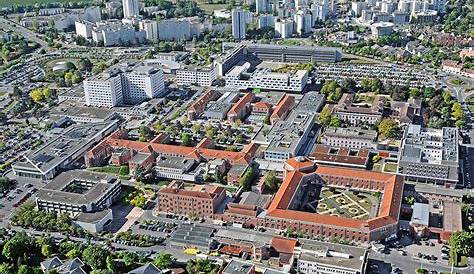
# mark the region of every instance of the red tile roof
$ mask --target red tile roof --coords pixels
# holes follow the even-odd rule
[[[285,116],[288,111],[293,107],[295,100],[294,96],[293,96],[286,94],[285,96],[276,106],[271,116],[271,118],[275,119],[279,119]]]
[[[282,253],[293,254],[294,249],[297,243],[297,240],[280,237],[273,237],[271,241],[271,245],[277,252]]]

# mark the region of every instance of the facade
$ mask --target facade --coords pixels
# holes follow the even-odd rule
[[[233,88],[243,89],[242,90],[255,88],[269,90],[274,90],[298,92],[302,92],[307,83],[308,75],[307,70],[300,70],[293,73],[276,73],[264,68],[258,69],[252,72],[248,72],[251,64],[246,63],[241,66],[236,66],[226,74],[226,86]]]
[[[233,123],[237,120],[241,121],[247,116],[250,111],[251,107],[251,103],[254,98],[254,97],[253,93],[246,93],[235,103],[227,114],[228,119],[229,123]]]
[[[405,176],[407,180],[430,182],[453,187],[456,185],[459,179],[459,137],[458,130],[454,128],[445,127],[441,129],[434,129],[422,128],[418,125],[410,124],[405,130],[401,146],[397,172]]]
[[[325,130],[324,134],[321,139],[321,143],[329,146],[336,147],[343,147],[359,149],[363,148],[374,149],[374,151],[377,147],[377,132],[374,130],[365,130],[357,127],[353,128],[332,128],[330,127]]]
[[[197,119],[205,110],[208,103],[214,100],[217,100],[221,95],[219,92],[213,89],[208,89],[210,90],[205,91],[203,95],[192,104],[187,111],[187,116],[190,121]]]
[[[210,87],[217,78],[216,71],[215,67],[204,68],[188,67],[190,68],[178,69],[176,72],[176,80],[178,85],[196,85],[206,87]]]
[[[234,8],[236,9],[232,9],[232,34],[234,38],[240,40],[244,40],[246,36],[246,26],[248,14],[247,13],[249,12],[239,9],[241,8]]]
[[[137,17],[139,14],[139,7],[138,0],[122,0],[123,12],[124,18]]]
[[[122,78],[124,83],[123,88],[123,93],[125,101],[129,103],[140,103],[146,100],[153,99],[151,98],[161,97],[165,95],[165,91],[163,71],[155,67],[142,65],[134,68],[124,73]]]
[[[296,13],[295,17],[296,29],[296,33],[301,36],[307,34],[311,32],[312,23],[312,19],[311,14],[302,10],[301,10]]]
[[[139,29],[145,31],[146,35],[146,39],[149,41],[156,42],[158,39],[158,22],[155,20],[143,20],[139,22]]]
[[[379,37],[391,35],[393,31],[394,24],[389,22],[379,22],[371,25],[372,36],[375,38],[379,38]]]
[[[275,28],[275,36],[278,38],[286,39],[292,37],[294,32],[294,24],[295,22],[291,19],[277,19],[274,24]]]
[[[207,105],[203,115],[203,117],[209,120],[216,120],[221,121],[225,120],[229,111],[232,107],[233,103],[239,100],[238,96],[240,95],[236,92],[229,92],[224,93],[218,100],[211,102]]]
[[[138,65],[135,67],[113,68],[91,79],[84,80],[85,101],[87,106],[106,107],[115,107],[126,103],[133,104],[139,103],[154,98],[164,96],[166,91],[164,84],[164,78],[162,70],[148,65]]]
[[[169,179],[195,182],[199,181],[201,176],[204,170],[199,167],[195,168],[198,164],[194,159],[178,157],[168,156],[161,156],[157,158],[155,168],[155,175],[156,177]]]
[[[142,30],[135,30],[134,26],[130,24],[126,24],[118,20],[110,20],[106,21],[97,22],[96,24],[92,29],[92,40],[96,43],[103,43],[104,46],[117,46],[129,44],[136,44],[143,43],[146,38],[146,32]]]
[[[124,101],[123,96],[122,83],[122,79],[120,71],[116,70],[112,70],[107,72],[102,73],[93,79],[87,79],[83,81],[85,96],[85,103],[90,106],[109,107],[109,108],[123,104]]]
[[[226,191],[223,187],[219,187],[206,185],[201,186],[197,185],[191,189],[185,189],[182,183],[175,181],[173,184],[158,191],[158,196],[159,202],[156,211],[164,213],[170,213],[188,216],[193,216],[197,217],[210,218],[217,212],[217,208],[224,199],[226,195]]]

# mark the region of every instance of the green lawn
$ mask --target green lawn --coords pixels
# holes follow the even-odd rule
[[[393,173],[397,171],[398,164],[397,166],[397,164],[389,163],[385,163],[384,168],[384,170],[385,172],[389,172]]]
[[[21,5],[25,6],[29,5],[40,4],[61,3],[78,2],[92,2],[89,0],[90,1],[78,0],[14,0],[10,1],[6,0],[0,0],[0,7],[9,7],[17,5]]]
[[[224,9],[228,6],[225,4],[212,4],[202,3],[198,3],[198,5],[201,9],[205,11],[206,14],[211,15],[213,14],[214,10]]]
[[[95,167],[89,168],[89,170],[102,173],[107,173],[111,174],[118,175],[123,179],[129,179],[128,173],[129,175],[129,170],[128,166],[115,166],[109,165],[111,166]]]

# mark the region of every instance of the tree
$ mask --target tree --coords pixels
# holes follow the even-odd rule
[[[38,103],[44,100],[44,96],[42,90],[38,88],[37,89],[33,89],[30,93],[30,96],[33,101],[37,103]]]
[[[154,265],[158,268],[162,270],[170,268],[173,262],[173,256],[170,254],[164,252],[160,252],[155,258],[154,263]]]
[[[189,121],[187,117],[185,116],[181,119],[181,123],[184,127],[188,127],[189,123]]]
[[[469,255],[473,253],[474,251],[474,232],[463,231],[459,231],[452,234],[449,239],[449,243],[452,251],[453,250],[457,255]]]
[[[89,246],[85,248],[82,254],[82,256],[85,262],[94,269],[105,269],[107,266],[107,257],[109,257],[111,253],[104,248],[100,246],[96,245],[89,245]]]
[[[35,244],[33,239],[24,232],[22,231],[16,233],[12,238],[7,241],[3,247],[2,254],[3,256],[12,262],[15,263],[21,258],[25,259],[24,256],[30,252],[33,252]]]
[[[190,146],[192,145],[192,141],[190,136],[189,134],[184,132],[183,134],[182,132],[181,139],[181,145],[184,146]]]
[[[379,123],[378,128],[378,130],[379,134],[380,134],[386,138],[390,138],[394,137],[398,129],[398,123],[393,119],[389,118],[385,118]]]
[[[322,125],[327,126],[330,124],[331,120],[332,113],[331,109],[327,106],[326,105],[320,113],[319,116],[319,121]]]
[[[201,129],[201,125],[198,123],[194,123],[191,128],[191,131],[195,134],[199,133]]]
[[[141,126],[139,130],[140,138],[141,141],[146,141],[152,138],[153,136],[153,132],[149,127],[145,126]]]
[[[219,265],[213,264],[211,261],[202,259],[192,259],[188,261],[186,265],[186,269],[187,273],[202,273],[213,274],[217,274],[219,270]]]
[[[342,123],[340,119],[337,117],[334,116],[332,117],[331,118],[329,126],[332,127],[341,127]]]
[[[265,186],[266,186],[272,190],[277,190],[279,181],[276,176],[276,172],[272,170],[268,172],[265,178],[265,182],[264,180]]]
[[[158,132],[162,131],[164,126],[163,125],[161,121],[160,120],[156,122],[153,126],[154,130],[157,132]]]
[[[242,177],[240,178],[239,182],[239,186],[243,188],[245,190],[249,190],[251,186],[251,184],[254,178],[254,170],[252,166],[249,166],[249,167]]]
[[[26,265],[20,265],[18,268],[18,274],[31,274],[34,272]],[[3,272],[0,271],[0,273],[4,274],[3,273]]]
[[[1,178],[0,176],[0,192],[4,191],[10,188],[10,181],[8,177],[6,177],[2,176]]]
[[[0,273],[3,274],[14,274],[14,272],[12,266],[6,263],[2,263],[1,265],[0,263]]]
[[[111,256],[107,256],[106,262],[107,270],[111,273],[115,273],[116,269],[115,268],[114,262]]]
[[[263,122],[267,125],[270,125],[271,124],[270,115],[271,114],[267,114],[265,117]]]

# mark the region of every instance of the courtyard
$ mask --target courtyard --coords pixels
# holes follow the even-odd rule
[[[308,202],[305,207],[307,208],[311,208],[318,214],[362,220],[367,220],[377,216],[380,200],[380,193],[364,191],[360,191],[349,189],[326,187],[322,187],[318,198]]]

